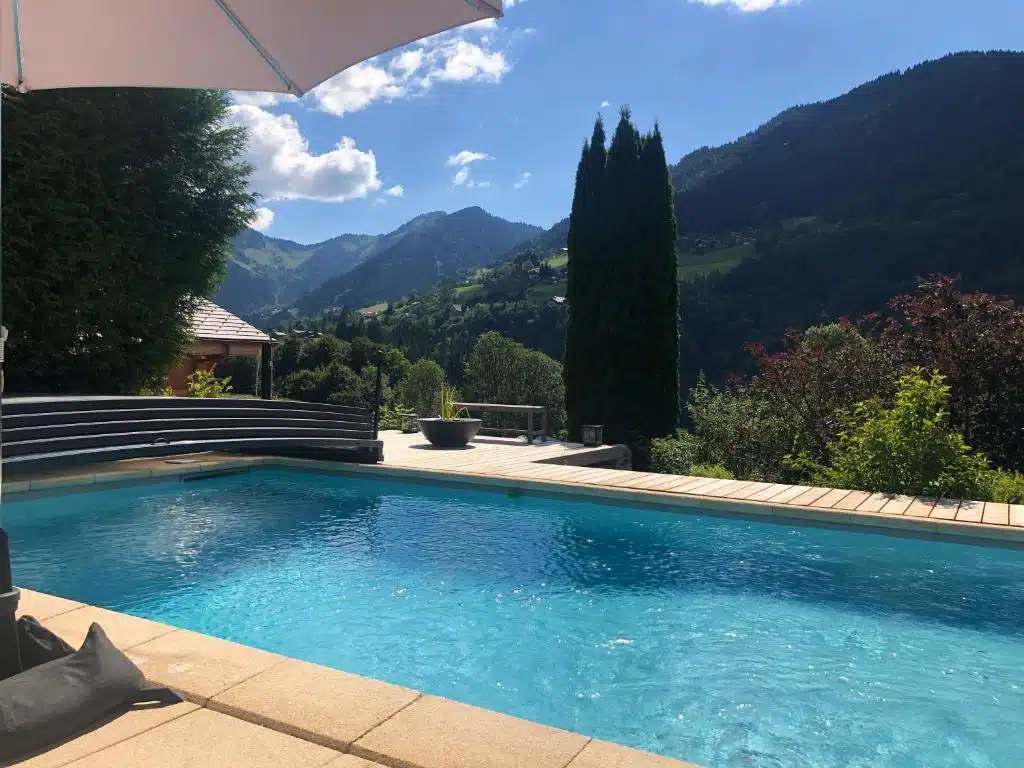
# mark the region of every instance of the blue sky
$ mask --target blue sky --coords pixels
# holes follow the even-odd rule
[[[236,94],[231,119],[251,129],[249,158],[256,168],[251,185],[262,195],[259,228],[273,236],[313,243],[344,232],[387,232],[421,212],[478,205],[504,218],[548,226],[568,214],[579,150],[599,111],[613,121],[620,105],[629,105],[642,130],[660,121],[670,163],[699,146],[721,144],[751,130],[789,106],[832,97],[879,75],[957,50],[1024,48],[1024,0],[523,0],[506,2],[506,17],[496,23],[478,24],[413,44],[345,71],[299,101],[260,94]]]

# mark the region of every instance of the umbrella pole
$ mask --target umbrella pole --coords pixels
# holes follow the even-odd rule
[[[10,553],[7,531],[3,528],[2,485],[2,464],[0,464],[0,679],[4,679],[22,671],[16,621],[16,612],[19,600],[19,592],[13,585]],[[2,424],[3,392],[3,372],[4,350],[7,332],[5,328],[0,331],[1,336],[0,341],[0,424]],[[0,244],[0,324],[2,324],[2,244]],[[2,449],[3,431],[0,425],[0,460],[2,460]],[[0,94],[0,124],[2,124],[2,94]],[[2,180],[2,160],[0,160],[0,180]]]

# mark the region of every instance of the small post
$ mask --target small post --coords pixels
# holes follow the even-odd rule
[[[14,587],[13,581],[8,536],[6,531],[0,526],[0,679],[11,677],[21,672],[22,668],[17,630],[16,613],[19,602],[20,592]],[[4,349],[8,334],[7,327],[0,327],[0,410],[2,410]],[[2,477],[2,468],[0,468],[0,477]]]
[[[378,440],[380,410],[381,406],[382,384],[382,366],[384,355],[383,350],[380,350],[377,355],[376,366],[375,403],[373,417],[373,439]]]
[[[273,399],[273,360],[272,356],[273,352],[271,342],[266,342],[261,345],[260,362],[260,398],[269,400]]]
[[[19,601],[20,593],[13,585],[8,538],[6,531],[0,527],[0,679],[11,677],[22,671],[16,621],[16,612]]]

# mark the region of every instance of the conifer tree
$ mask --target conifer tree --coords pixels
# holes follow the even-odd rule
[[[599,115],[595,123],[592,137],[584,145],[577,171],[576,184],[568,234],[568,255],[567,302],[569,306],[563,372],[565,382],[569,436],[579,440],[582,425],[600,418],[600,397],[604,384],[600,379],[600,367],[593,364],[596,355],[600,354],[598,336],[594,333],[600,322],[600,306],[599,295],[601,280],[598,266],[601,231],[600,195],[602,190],[606,162],[604,125]]]
[[[607,442],[628,442],[671,434],[678,424],[678,291],[675,249],[676,229],[672,192],[660,129],[641,137],[632,121],[629,109],[623,109],[607,154],[604,148],[605,135],[599,118],[592,139],[584,145],[579,164],[569,233],[568,320],[564,371],[570,437],[577,438],[583,423],[603,423]]]

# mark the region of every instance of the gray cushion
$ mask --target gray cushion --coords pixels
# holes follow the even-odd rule
[[[18,639],[22,669],[27,670],[44,663],[55,660],[74,653],[74,648],[31,616],[23,616],[17,620]]]
[[[111,643],[99,625],[93,623],[80,650],[72,654],[37,666],[0,682],[0,760],[8,760],[58,743],[96,723],[113,710],[137,698],[146,683],[143,674],[128,658]]]

